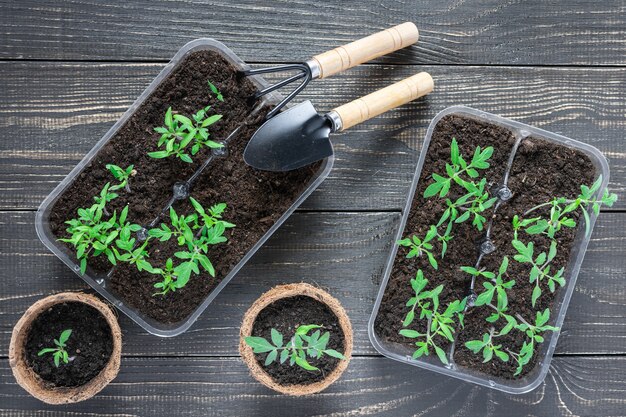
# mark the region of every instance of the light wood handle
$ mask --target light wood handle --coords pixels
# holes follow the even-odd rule
[[[331,113],[334,111],[341,121],[339,131],[342,131],[383,113],[387,111],[430,93],[434,87],[434,82],[431,76],[424,71],[375,92],[333,109]]]
[[[410,22],[401,24],[323,53],[311,58],[319,64],[320,72],[320,78],[324,78],[384,55],[403,48],[417,42],[419,35],[418,29],[414,23]]]

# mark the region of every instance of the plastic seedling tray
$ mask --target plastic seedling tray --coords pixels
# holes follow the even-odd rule
[[[79,266],[73,252],[61,242],[57,241],[57,237],[52,232],[50,225],[50,215],[55,203],[99,152],[102,147],[109,141],[153,92],[170,74],[185,57],[194,52],[202,50],[214,51],[219,53],[236,68],[243,71],[249,68],[238,56],[223,44],[213,39],[205,38],[192,41],[183,46],[172,59],[124,114],[57,187],[50,194],[42,203],[37,212],[35,224],[37,233],[42,243],[95,290],[147,331],[153,334],[164,337],[176,336],[187,330],[220,292],[255,253],[295,210],[323,181],[328,175],[335,160],[332,156],[323,160],[318,170],[295,201],[256,243],[252,248],[230,271],[195,310],[192,314],[181,322],[166,324],[157,321],[126,304],[106,286],[109,274],[97,273],[88,267],[85,274],[81,275]],[[192,183],[213,159],[221,156],[219,149],[210,155],[187,181],[175,185],[168,205],[164,207],[160,215],[149,225],[155,225],[173,202],[187,198]],[[263,98],[263,104],[275,104],[281,100],[280,94],[270,93]],[[261,76],[256,75],[249,77],[258,89],[262,89],[268,85]],[[238,133],[234,131],[225,141],[228,147],[228,140]],[[254,109],[260,109],[260,105]]]
[[[496,377],[457,365],[451,358],[454,354],[455,343],[447,349],[446,354],[451,364],[446,366],[433,354],[416,359],[411,358],[414,350],[406,345],[385,340],[377,333],[375,324],[391,275],[398,250],[398,245],[394,244],[385,268],[383,278],[368,326],[369,337],[375,349],[385,356],[412,366],[416,366],[491,388],[513,394],[520,394],[528,392],[539,386],[546,377],[559,335],[559,331],[544,333],[545,341],[536,348],[537,361],[531,371],[519,379],[509,379]],[[462,106],[453,106],[442,111],[434,118],[429,126],[399,227],[394,241],[402,239],[408,233],[405,229],[416,191],[434,130],[439,121],[446,116],[454,115],[485,122],[506,128],[512,132],[516,139],[516,143],[511,149],[507,170],[504,178],[507,177],[515,154],[522,139],[531,136],[540,138],[553,143],[578,150],[588,156],[596,170],[596,177],[602,174],[602,182],[599,193],[606,189],[609,179],[609,170],[607,160],[595,147],[540,129],[484,112]],[[586,235],[583,221],[579,222],[568,262],[565,271],[566,285],[556,291],[549,324],[562,328],[567,308],[573,293],[577,278],[597,215],[590,211],[590,233]],[[496,206],[504,204],[509,195],[497,202]],[[483,250],[479,247],[477,256],[482,256]],[[397,317],[401,322],[403,317]],[[481,337],[477,334],[475,340]]]

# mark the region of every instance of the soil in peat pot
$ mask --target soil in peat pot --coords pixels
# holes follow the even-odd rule
[[[557,313],[553,307],[558,290],[551,294],[546,283],[542,282],[542,294],[533,308],[531,298],[534,285],[529,282],[530,267],[512,260],[516,252],[510,243],[513,239],[512,218],[539,204],[549,201],[555,197],[577,197],[581,184],[591,185],[596,177],[596,170],[590,159],[580,151],[550,142],[538,137],[529,137],[522,140],[510,170],[508,185],[514,196],[498,208],[494,217],[492,208],[484,216],[488,218],[493,217],[491,236],[497,250],[483,257],[480,267],[488,271],[497,271],[504,256],[508,256],[510,261],[506,280],[515,279],[516,285],[507,291],[510,312],[518,313],[529,321],[534,321],[536,312],[551,308],[549,324],[553,324]],[[426,257],[407,259],[408,247],[399,248],[375,323],[375,331],[381,340],[399,345],[408,354],[415,350],[414,340],[398,335],[408,310],[405,303],[415,294],[409,284],[419,268],[429,281],[426,291],[445,284],[440,297],[441,306],[468,295],[470,277],[458,269],[462,266],[474,266],[478,257],[477,242],[485,235],[473,227],[470,221],[453,225],[453,238],[443,259],[437,258],[439,266],[436,271],[430,266]],[[469,161],[476,146],[494,146],[489,169],[480,171],[480,178],[485,177],[490,187],[501,184],[509,155],[515,142],[513,133],[504,127],[458,115],[447,115],[440,120],[434,129],[403,236],[424,236],[430,225],[435,224],[445,209],[445,200],[434,197],[425,200],[422,196],[434,173],[445,173],[445,164],[450,158],[450,144],[453,137],[457,140],[461,154]],[[484,320],[492,311],[487,306],[468,308],[463,329],[457,329],[458,336],[453,359],[457,366],[506,379],[519,379],[532,372],[540,359],[541,345],[537,346],[535,355],[519,376],[514,376],[517,367],[515,361],[503,362],[495,358],[489,362],[483,363],[482,353],[474,354],[463,345],[466,341],[481,339],[492,325]],[[568,266],[571,249],[578,229],[563,228],[557,235],[558,253],[552,264],[554,270]],[[525,339],[522,332],[513,329],[508,335],[498,338],[498,343],[514,352],[519,352]],[[542,235],[530,236],[521,231],[520,241],[533,240],[536,254],[549,249],[550,241]],[[426,329],[426,321],[416,319],[409,328],[422,332]],[[450,345],[445,338],[437,336],[436,342],[447,351]],[[449,197],[453,200],[461,195],[460,187],[452,187]],[[482,279],[477,279],[475,290],[479,293],[483,290]],[[497,333],[504,325],[502,319],[494,324]],[[440,253],[441,248],[438,241],[434,245],[434,253]],[[579,223],[579,211],[571,216]]]
[[[206,208],[223,201],[228,204],[223,218],[237,226],[225,232],[228,242],[212,246],[207,255],[215,267],[215,279],[201,269],[201,275],[193,275],[185,287],[164,295],[154,295],[158,291],[153,285],[161,279],[156,275],[137,271],[136,267],[119,263],[110,276],[110,289],[126,303],[160,323],[178,323],[187,318],[255,244],[297,199],[318,172],[321,162],[286,173],[274,173],[255,170],[243,162],[243,151],[250,137],[263,122],[269,106],[257,114],[253,120],[246,120],[256,104],[249,99],[257,89],[249,79],[241,77],[236,69],[216,51],[197,51],[187,56],[155,90],[96,156],[55,204],[50,217],[51,228],[58,238],[66,237],[66,220],[76,217],[76,209],[93,205],[93,198],[112,177],[104,165],[112,163],[124,168],[133,163],[137,174],[130,179],[131,194],[119,189],[119,197],[106,205],[117,212],[129,205],[129,222],[147,225],[159,216],[171,198],[173,185],[189,179],[209,156],[210,150],[205,148],[195,155],[191,165],[174,157],[155,159],[147,156],[148,152],[156,151],[159,134],[154,132],[154,127],[162,125],[167,107],[187,116],[210,104],[210,113],[220,114],[224,117],[210,127],[210,140],[221,141],[245,121],[246,125],[230,139],[224,156],[213,159],[197,178],[190,193]],[[151,241],[148,248],[150,263],[155,267],[162,267],[167,259],[180,249],[173,238],[170,242]],[[88,266],[99,273],[112,269],[105,256],[99,256],[88,260]],[[187,200],[175,202],[177,213],[192,214],[192,208]],[[224,101],[218,101],[210,91],[207,80],[216,85],[224,96]],[[155,227],[170,220],[166,211]]]
[[[271,329],[273,328],[283,335],[286,341],[294,335],[297,328],[302,325],[313,324],[323,325],[321,333],[330,332],[330,338],[327,347],[342,353],[345,351],[344,342],[344,334],[337,317],[327,305],[309,296],[294,296],[280,299],[270,304],[258,313],[250,335],[271,340]],[[333,371],[341,360],[325,355],[319,359],[307,358],[308,362],[319,369],[319,371],[308,371],[296,365],[290,366],[288,360],[282,365],[278,360],[267,366],[263,365],[267,354],[256,354],[255,356],[259,365],[267,372],[274,381],[284,386],[291,385],[306,385],[321,381]]]
[[[86,304],[78,302],[67,302],[57,304],[40,314],[33,322],[29,330],[25,348],[25,355],[28,364],[41,379],[57,387],[75,387],[80,386],[88,382],[98,375],[107,364],[113,351],[113,341],[110,327],[104,316],[95,308]],[[59,368],[54,365],[52,353],[38,356],[38,352],[44,348],[55,347],[54,341],[65,329],[71,329],[72,332],[65,346],[71,361],[67,365],[61,361]]]

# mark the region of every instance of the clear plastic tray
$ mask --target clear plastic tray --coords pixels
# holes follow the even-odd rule
[[[378,338],[374,325],[391,273],[398,248],[394,243],[385,268],[383,278],[368,326],[369,337],[375,349],[383,355],[395,360],[437,372],[466,381],[513,394],[520,394],[528,392],[540,385],[547,375],[560,331],[547,334],[544,343],[540,344],[537,351],[538,361],[533,371],[522,378],[515,380],[491,377],[486,374],[453,365],[448,367],[440,363],[434,355],[416,360],[411,357],[413,350],[399,344],[387,342]],[[604,191],[609,181],[609,169],[607,161],[600,151],[593,146],[553,133],[488,113],[462,106],[452,106],[441,111],[432,121],[429,126],[399,227],[394,242],[402,239],[414,196],[428,149],[434,128],[441,118],[447,115],[454,114],[495,124],[510,129],[517,135],[526,136],[533,135],[583,152],[589,157],[596,168],[597,173],[603,176],[600,192]],[[552,316],[557,312],[554,325],[561,329],[569,302],[573,293],[576,281],[591,234],[585,236],[583,224],[581,224],[576,235],[569,262],[566,269],[566,286],[557,292]],[[590,230],[592,230],[597,216],[590,212]]]
[[[36,231],[43,244],[99,293],[147,331],[155,335],[165,337],[176,336],[187,330],[251,257],[294,211],[327,177],[335,160],[333,156],[325,159],[316,174],[310,181],[307,187],[292,205],[276,222],[196,309],[188,318],[181,322],[172,324],[164,324],[148,317],[132,307],[127,305],[107,288],[107,274],[98,274],[88,268],[84,275],[79,274],[80,269],[73,253],[62,243],[57,241],[50,228],[49,217],[54,204],[99,151],[117,132],[142,103],[188,54],[201,50],[212,50],[220,53],[238,69],[245,70],[249,68],[238,56],[223,44],[213,39],[204,38],[192,41],[183,46],[146,89],[121,117],[57,187],[47,196],[38,209],[35,221]],[[260,90],[268,85],[261,76],[251,76],[250,79]],[[277,93],[271,93],[264,97],[268,104],[278,103],[282,97]]]

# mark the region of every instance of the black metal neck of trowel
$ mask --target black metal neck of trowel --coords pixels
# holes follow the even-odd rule
[[[340,117],[338,113],[333,110],[331,110],[331,111],[325,114],[324,116],[329,122],[331,126],[331,132],[333,133],[341,130],[343,125]]]

